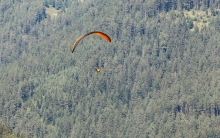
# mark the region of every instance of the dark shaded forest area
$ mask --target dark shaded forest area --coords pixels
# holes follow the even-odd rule
[[[1,33],[0,48],[0,121],[11,128],[0,125],[0,136],[51,138],[82,137],[193,137],[220,137],[220,103],[219,99],[220,93],[220,38],[220,22],[219,7],[220,1],[213,0],[88,0],[14,0],[12,1],[0,1],[0,29]],[[92,31],[101,31],[111,36],[112,42],[108,43],[104,40],[96,36],[90,36],[80,42],[74,53],[70,53],[74,42],[78,37]],[[96,66],[101,68],[101,74],[95,71]]]

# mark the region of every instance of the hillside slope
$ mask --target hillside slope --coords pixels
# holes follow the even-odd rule
[[[136,0],[122,1],[110,0],[64,1],[53,0],[25,1],[16,0],[13,2],[2,2],[1,9],[1,25],[0,72],[0,107],[0,120],[9,125],[17,132],[23,132],[29,137],[38,137],[42,138],[51,137],[55,138],[66,137],[219,137],[219,123],[220,105],[219,101],[220,91],[220,45],[220,17],[218,13],[218,2],[210,3],[191,1],[184,2],[168,1],[154,1]],[[100,38],[95,36],[88,37],[80,42],[74,53],[71,53],[71,48],[75,40],[81,35],[94,30],[103,31],[111,37],[112,42],[108,43]],[[96,67],[101,67],[102,73],[94,72]]]

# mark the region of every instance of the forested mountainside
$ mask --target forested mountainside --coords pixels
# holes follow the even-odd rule
[[[220,38],[220,28],[219,1],[212,0],[120,0],[18,0],[8,1],[0,1],[0,34],[0,121],[9,126],[17,133],[29,137],[49,138],[86,137],[201,137],[220,137],[220,103],[219,99],[220,93]],[[90,36],[80,42],[74,53],[70,53],[74,42],[78,37],[92,31],[101,31],[109,35],[113,41],[109,43],[96,36]],[[102,71],[98,74],[95,70],[96,67],[100,67]],[[2,129],[4,133],[8,133]]]

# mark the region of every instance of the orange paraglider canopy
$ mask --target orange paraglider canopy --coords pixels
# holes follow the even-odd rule
[[[105,39],[109,42],[111,42],[111,40],[109,36],[104,33],[96,31],[92,31],[94,32],[91,32],[79,37],[75,42],[72,48],[72,53],[73,53],[78,43],[84,38],[89,35],[94,34],[101,37]]]

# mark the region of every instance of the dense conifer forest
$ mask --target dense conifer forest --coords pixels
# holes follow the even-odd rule
[[[0,138],[26,138],[26,135],[24,134],[12,132],[14,131],[9,127],[5,126],[4,124],[0,123]]]
[[[220,36],[220,0],[214,0],[9,0],[0,0],[0,7],[0,116],[0,136],[15,137],[60,138],[90,137],[94,138],[101,137],[144,137],[148,138],[155,137],[185,137],[189,138],[212,137],[220,137]],[[101,31],[109,35],[112,40],[111,44],[96,36],[90,36],[80,42],[74,53],[70,53],[74,42],[78,37],[92,31]],[[98,74],[95,70],[96,67],[100,67],[102,71]]]

